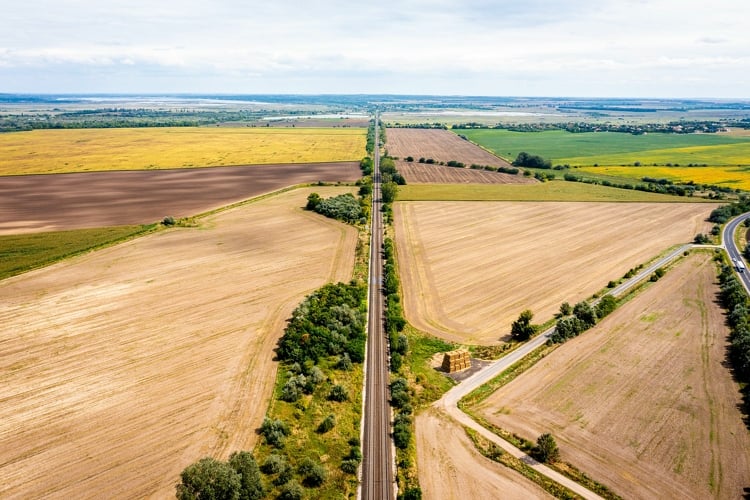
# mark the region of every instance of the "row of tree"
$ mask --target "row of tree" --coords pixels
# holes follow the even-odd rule
[[[750,382],[750,306],[747,293],[730,266],[724,264],[719,275],[721,290],[721,300],[724,307],[728,312],[726,318],[732,332],[731,337],[730,358],[734,367],[737,378],[744,383]]]
[[[689,185],[680,185],[668,184],[660,182],[650,182],[646,184],[619,183],[606,180],[600,180],[578,176],[567,172],[564,176],[564,180],[571,182],[579,182],[588,184],[599,185],[621,189],[635,190],[645,192],[651,192],[661,194],[665,194],[677,196],[693,196],[697,187]]]
[[[452,125],[451,129],[457,130],[466,129],[500,129],[518,132],[539,132],[553,130],[562,130],[572,133],[603,132],[625,133],[635,135],[642,135],[648,133],[686,134],[699,132],[704,133],[716,133],[724,130],[729,126],[735,126],[746,127],[748,123],[740,121],[674,121],[666,123],[621,124],[582,122],[552,123],[499,123],[492,125],[476,122],[470,122]],[[638,108],[637,111],[643,112],[645,108]],[[622,107],[617,109],[623,111]]]
[[[709,217],[709,221],[719,224],[724,224],[731,218],[746,212],[750,211],[750,198],[746,195],[741,195],[736,202],[721,206],[712,211]]]
[[[391,371],[398,372],[402,364],[402,357],[406,355],[408,350],[408,339],[402,332],[406,324],[401,303],[398,274],[396,268],[393,239],[387,238],[383,244],[384,261],[383,280],[383,289],[386,307],[385,316],[385,327],[389,340],[391,360]]]

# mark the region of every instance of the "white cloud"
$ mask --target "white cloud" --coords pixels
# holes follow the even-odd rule
[[[425,93],[431,88],[454,94],[484,93],[520,95],[531,91],[551,96],[572,90],[578,95],[621,95],[624,81],[631,95],[712,95],[718,88],[709,81],[682,89],[664,81],[668,71],[681,78],[709,70],[714,79],[750,79],[750,36],[743,23],[750,11],[743,0],[720,0],[711,4],[694,0],[602,1],[500,0],[410,0],[364,3],[340,0],[263,2],[256,5],[237,0],[94,1],[90,0],[31,0],[6,6],[0,21],[0,91],[121,91],[110,78],[111,71],[129,72],[129,84],[151,91],[172,91],[169,75],[173,75],[175,87],[190,84],[215,86],[197,91],[280,92],[279,80],[292,92],[402,92]],[[34,75],[53,72],[68,76],[56,80],[75,87],[76,73],[85,73],[78,88],[50,88],[51,79],[34,79]],[[748,94],[739,81],[721,92],[739,92]],[[518,81],[537,83],[520,87]]]

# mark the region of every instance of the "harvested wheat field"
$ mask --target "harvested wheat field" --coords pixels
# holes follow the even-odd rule
[[[361,160],[365,148],[366,130],[357,128],[282,128],[166,127],[162,128],[132,128],[41,130],[0,134],[0,175],[21,175],[28,174],[175,168],[261,164],[301,163]]]
[[[532,309],[537,323],[549,320],[565,300],[572,304],[590,296],[607,285],[608,281],[620,278],[631,268],[652,258],[672,245],[691,241],[698,232],[708,232],[710,224],[704,221],[716,205],[683,203],[665,204],[638,203],[520,202],[401,202],[394,204],[395,236],[404,293],[404,310],[406,318],[416,327],[444,339],[461,343],[491,344],[508,337],[511,324],[524,309]]]
[[[276,367],[272,352],[290,314],[303,297],[326,282],[351,279],[357,234],[356,229],[300,209],[311,190],[301,188],[206,218],[199,229],[174,228],[0,282],[0,443],[0,498],[172,498],[181,469],[205,455],[226,458],[233,451],[252,448],[273,388]],[[315,188],[322,196],[331,196],[347,188]]]
[[[520,175],[513,175],[504,173],[466,168],[460,168],[414,162],[399,161],[397,168],[409,184],[534,184],[538,182],[533,178]]]
[[[388,128],[386,145],[389,155],[403,159],[410,155],[417,161],[420,157],[433,159],[437,162],[446,162],[454,160],[470,166],[471,164],[508,167],[510,164],[476,145],[447,130],[435,129]]]
[[[154,223],[166,216],[187,217],[296,184],[323,181],[356,181],[361,175],[358,163],[354,162],[331,163],[264,165],[146,171],[95,172],[58,175],[0,176],[0,235],[121,225]]]
[[[624,498],[741,498],[750,482],[750,437],[742,419],[740,393],[725,363],[729,333],[716,300],[719,290],[710,253],[691,255],[643,293],[610,315],[593,329],[568,342],[480,405],[481,411],[491,422],[531,439],[547,431],[556,437],[564,460],[569,461],[607,485]]]
[[[418,464],[420,484],[425,500],[457,500],[487,498],[517,499],[522,500],[536,498],[554,498],[528,479],[510,469],[483,456],[477,451],[462,427],[436,408],[430,407],[418,414],[416,418],[416,435]]]

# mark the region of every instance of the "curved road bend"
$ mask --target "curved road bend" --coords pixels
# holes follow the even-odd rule
[[[736,245],[734,239],[734,235],[738,227],[746,220],[750,217],[750,213],[746,213],[734,218],[725,225],[722,235],[722,245],[726,250],[732,262],[739,261],[743,261],[744,262],[741,251]],[[747,271],[737,274],[747,292],[750,293],[750,271]]]
[[[363,451],[362,477],[360,496],[361,500],[387,500],[395,498],[395,487],[393,470],[392,445],[390,434],[391,415],[388,397],[388,366],[387,343],[383,326],[383,305],[382,282],[383,258],[382,250],[383,234],[381,187],[379,165],[379,116],[375,113],[375,138],[371,221],[372,219],[369,277],[369,301],[368,330],[365,375]]]

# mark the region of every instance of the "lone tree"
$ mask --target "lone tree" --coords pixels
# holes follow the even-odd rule
[[[537,444],[532,451],[532,456],[540,462],[553,462],[559,460],[559,450],[553,436],[549,433],[544,433],[538,437]]]
[[[531,324],[531,320],[533,317],[533,313],[529,310],[524,310],[520,315],[518,319],[512,323],[511,336],[516,340],[523,341],[528,339],[537,331],[537,326]]]

